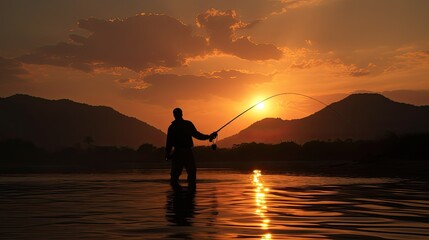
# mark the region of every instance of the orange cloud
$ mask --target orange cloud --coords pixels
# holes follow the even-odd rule
[[[245,28],[255,25],[252,23],[248,24],[241,21],[234,10],[224,11],[219,11],[214,9],[210,9],[197,17],[198,26],[203,28],[208,32],[210,46],[222,52],[234,55],[241,58],[249,60],[257,60],[280,59],[282,56],[282,51],[273,44],[258,44],[251,41],[249,37],[236,37],[234,34],[234,30]]]
[[[299,70],[315,68],[319,67],[327,70],[331,72],[335,72],[342,75],[347,75],[353,77],[359,77],[366,76],[370,74],[370,68],[376,67],[373,63],[369,63],[368,66],[363,67],[359,67],[354,64],[348,64],[338,58],[332,53],[323,53],[319,51],[306,48],[300,48],[302,49],[290,50],[285,50],[287,56],[290,63],[287,69],[294,70]]]
[[[109,67],[125,67],[137,71],[142,71],[154,67],[174,67],[183,65],[186,58],[205,54],[208,49],[207,43],[203,37],[193,35],[192,28],[186,25],[174,18],[164,15],[141,14],[136,16],[124,19],[105,20],[101,20],[93,18],[79,21],[78,26],[83,29],[87,30],[91,33],[87,38],[79,35],[70,35],[71,43],[60,43],[56,45],[43,47],[34,53],[29,54],[19,57],[20,60],[28,63],[52,65],[70,67],[89,72],[96,68]]]
[[[1,57],[0,58],[0,84],[10,82],[23,80],[24,76],[28,74],[28,71],[23,68],[23,64],[18,61],[12,59],[8,59]]]
[[[322,1],[323,0],[282,0],[281,2],[283,3],[283,7],[289,9],[303,7],[319,5]]]
[[[63,42],[53,45],[41,47],[37,51],[16,58],[23,62],[33,64],[41,64],[68,67],[87,72],[102,68],[123,67],[130,69],[136,72],[145,72],[151,69],[180,67],[187,64],[185,60],[219,52],[231,54],[244,59],[255,60],[280,59],[283,53],[272,44],[255,44],[247,37],[234,37],[234,31],[238,29],[250,28],[259,22],[243,23],[234,11],[223,12],[212,9],[198,16],[198,25],[206,30],[209,36],[207,41],[206,37],[197,35],[193,31],[193,27],[185,24],[175,18],[164,15],[148,14],[143,14],[123,19],[103,20],[92,18],[78,21],[78,27],[91,32],[87,37],[74,34],[70,35],[71,42],[67,43]]]
[[[384,72],[387,73],[404,71],[408,71],[418,69],[428,69],[429,67],[429,50],[415,50],[403,51],[399,48],[399,54],[393,57],[393,61],[385,68]]]

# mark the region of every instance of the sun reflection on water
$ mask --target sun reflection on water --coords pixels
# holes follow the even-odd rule
[[[255,188],[255,196],[256,208],[255,212],[261,219],[261,229],[267,231],[269,230],[269,226],[270,220],[266,215],[266,214],[268,210],[266,201],[265,197],[268,192],[269,192],[269,188],[264,187],[264,185],[262,181],[262,175],[260,170],[254,170],[253,173],[253,178],[252,182]],[[272,235],[269,233],[265,233],[261,238],[261,240],[263,240],[272,239]]]

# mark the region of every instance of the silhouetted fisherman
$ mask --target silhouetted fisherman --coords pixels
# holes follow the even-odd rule
[[[174,108],[173,113],[175,119],[169,127],[168,129],[166,145],[166,159],[172,159],[171,174],[170,183],[173,188],[180,189],[179,178],[183,170],[183,167],[185,167],[187,174],[188,187],[195,189],[196,185],[196,165],[192,149],[193,147],[193,142],[192,137],[201,140],[209,140],[211,141],[217,137],[216,131],[209,135],[198,132],[192,121],[184,120],[182,110],[179,108]]]

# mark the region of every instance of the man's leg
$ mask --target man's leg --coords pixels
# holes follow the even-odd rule
[[[192,150],[190,150],[187,155],[185,167],[186,167],[187,175],[188,186],[192,188],[195,188],[196,186],[196,165],[194,157]]]
[[[174,157],[172,160],[171,170],[170,175],[171,176],[170,181],[170,185],[173,187],[180,187],[179,180],[179,178],[182,172],[183,168],[183,163],[182,159],[178,158],[179,157]]]

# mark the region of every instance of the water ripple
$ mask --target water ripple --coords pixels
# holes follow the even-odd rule
[[[230,239],[234,238],[259,239],[429,239],[429,199],[427,183],[417,181],[394,179],[345,178],[266,175],[261,171],[244,174],[230,172],[208,171],[199,171],[200,182],[196,191],[187,190],[173,191],[168,184],[166,170],[155,173],[147,174],[46,175],[32,175],[28,176],[6,175],[0,177],[0,239]]]

